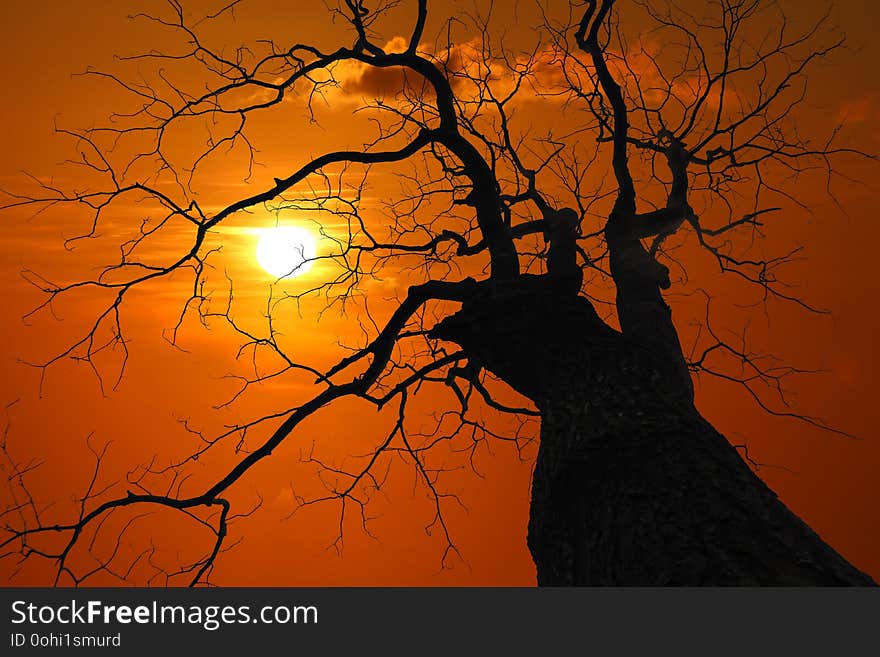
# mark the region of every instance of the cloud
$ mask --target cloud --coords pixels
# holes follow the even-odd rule
[[[486,60],[479,37],[450,46],[441,50],[432,50],[423,43],[418,50],[425,54],[448,72],[450,85],[460,100],[474,100],[480,91],[470,78],[488,80],[496,96],[503,96],[512,91],[516,83],[516,76],[510,66],[504,62]],[[333,71],[340,93],[333,100],[337,102],[342,98],[354,101],[365,99],[393,99],[406,89],[430,99],[433,95],[432,87],[419,75],[402,67],[378,68],[362,62],[344,61],[335,66]],[[542,50],[531,58],[521,57],[515,58],[509,63],[518,68],[529,66],[531,73],[531,84],[523,85],[518,96],[524,97],[535,97],[535,89],[555,89],[565,80],[557,64],[557,55],[549,50]],[[402,36],[395,36],[382,47],[386,53],[402,52],[407,48],[407,42]]]
[[[837,114],[837,118],[840,123],[855,124],[877,119],[880,118],[880,107],[875,97],[863,97],[844,101],[841,105]]]

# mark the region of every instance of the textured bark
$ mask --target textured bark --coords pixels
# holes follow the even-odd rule
[[[541,585],[871,585],[873,580],[849,564],[778,500],[775,494],[752,472],[732,446],[694,408],[690,386],[682,382],[678,366],[667,354],[629,339],[606,325],[584,298],[556,295],[536,278],[525,278],[517,285],[495,286],[439,326],[437,335],[460,343],[484,366],[535,402],[542,414],[541,443],[534,474],[528,540]]]

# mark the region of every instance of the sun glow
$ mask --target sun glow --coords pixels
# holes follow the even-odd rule
[[[306,228],[287,226],[260,230],[260,237],[256,250],[256,259],[260,266],[268,273],[277,279],[294,277],[302,275],[313,266],[316,255],[316,236]]]

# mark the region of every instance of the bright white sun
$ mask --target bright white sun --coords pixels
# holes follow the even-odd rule
[[[300,227],[288,227],[263,228],[256,250],[256,259],[262,268],[277,279],[294,277],[303,274],[312,267],[316,253],[316,239],[314,234],[308,230]]]

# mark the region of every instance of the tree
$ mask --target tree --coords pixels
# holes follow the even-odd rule
[[[300,506],[339,503],[341,540],[346,513],[368,522],[370,497],[383,486],[389,457],[407,461],[429,494],[449,553],[456,550],[443,508],[454,498],[440,487],[436,453],[464,431],[481,440],[497,437],[485,412],[513,415],[518,447],[537,418],[541,437],[534,471],[528,541],[540,584],[871,584],[871,579],[848,563],[782,504],[695,407],[693,375],[717,376],[743,386],[766,410],[842,433],[816,418],[774,408],[755,390],[763,385],[784,397],[782,381],[795,372],[722,337],[709,320],[710,296],[703,292],[705,320],[693,350],[687,350],[662,291],[675,288],[671,266],[687,271],[708,253],[719,270],[758,290],[763,299],[813,307],[787,290],[777,272],[800,251],[764,256],[752,246],[782,202],[799,202],[782,177],[819,169],[830,178],[838,158],[867,155],[829,139],[807,140],[795,128],[808,68],[843,45],[826,27],[827,16],[805,26],[792,25],[776,4],[724,0],[694,18],[663,2],[618,3],[600,0],[542,9],[541,41],[530,51],[512,51],[493,33],[491,10],[450,16],[433,45],[427,42],[428,2],[367,4],[345,0],[330,15],[347,26],[351,36],[343,46],[261,40],[233,50],[210,45],[210,26],[235,14],[236,0],[195,21],[173,0],[163,12],[139,17],[177,34],[183,49],[129,57],[141,78],[89,71],[126,89],[134,102],[105,125],[78,131],[60,129],[77,143],[77,165],[90,172],[88,188],[65,189],[44,181],[40,193],[12,194],[8,206],[86,206],[92,218],[83,240],[98,239],[105,216],[134,199],[143,218],[130,238],[116,238],[118,258],[92,278],[58,285],[29,272],[46,296],[44,309],[69,296],[91,291],[104,302],[85,331],[40,368],[74,357],[96,366],[108,351],[121,354],[120,381],[128,351],[122,313],[138,290],[187,274],[190,293],[169,339],[175,345],[189,315],[207,324],[223,321],[239,336],[255,370],[230,401],[288,375],[309,375],[315,390],[308,400],[207,436],[186,458],[150,462],[127,474],[124,495],[95,485],[105,452],[95,448],[96,472],[72,520],[46,524],[24,481],[30,467],[7,457],[14,476],[6,554],[51,560],[59,582],[82,582],[101,571],[129,579],[142,569],[205,584],[227,538],[229,522],[250,510],[233,510],[228,493],[321,408],[353,397],[396,412],[388,435],[345,467],[306,454],[325,476],[324,493],[295,496]],[[219,256],[211,236],[231,218],[258,208],[314,213],[331,248],[310,258],[331,273],[308,290],[270,295],[262,333],[236,315],[233,280],[220,292],[210,269]],[[292,168],[261,177],[252,136],[266,112],[286,113],[292,98],[301,98],[314,121],[321,101],[338,102],[353,71],[372,76],[374,100],[360,107],[374,127],[362,148],[329,149]],[[283,303],[304,304],[316,294],[360,324],[365,338],[332,366],[317,367],[289,351],[277,327]],[[171,573],[152,564],[153,544],[120,567],[118,550],[145,508],[168,509],[210,530],[214,539],[203,554]],[[443,413],[428,436],[414,436],[407,423],[413,396],[427,386],[447,389],[457,406]],[[207,199],[204,179],[219,175],[234,154],[244,154],[246,194],[228,203]],[[538,136],[515,123],[526,99],[572,119]],[[385,204],[384,221],[364,198],[377,171],[391,169],[403,190]],[[390,271],[410,282],[391,309],[365,293],[368,281]],[[190,478],[197,464],[232,444],[235,460],[207,483]],[[378,33],[406,10],[409,34],[382,44]],[[189,241],[169,248],[160,240],[181,224]],[[721,354],[739,365],[737,372],[719,370],[714,359]],[[475,37],[463,44],[454,38],[460,25]],[[627,24],[653,26],[635,40]],[[95,556],[101,540],[113,548]]]

